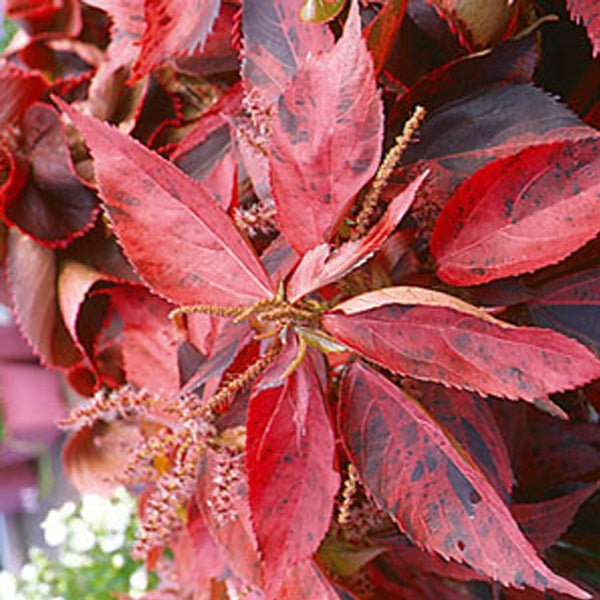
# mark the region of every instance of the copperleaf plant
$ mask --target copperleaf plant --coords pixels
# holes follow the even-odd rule
[[[75,430],[64,450],[65,467],[76,487],[103,492],[122,482],[139,491],[141,526],[135,553],[161,574],[161,586],[147,598],[454,598],[564,596],[590,598],[590,579],[554,551],[591,546],[577,534],[577,519],[594,522],[600,477],[598,288],[599,177],[598,132],[532,83],[543,29],[530,2],[497,3],[486,13],[481,2],[346,2],[262,0],[190,2],[92,0],[66,3],[60,13],[41,1],[35,14],[22,14],[29,33],[9,47],[5,75],[15,100],[4,113],[0,214],[9,228],[6,269],[17,321],[45,364],[61,370],[80,393],[90,396],[62,425]],[[575,16],[591,13],[587,32],[598,49],[593,6],[567,6]],[[582,83],[573,102],[595,104]],[[424,39],[437,51],[420,57]]]

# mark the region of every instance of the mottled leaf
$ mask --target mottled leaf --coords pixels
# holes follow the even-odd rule
[[[519,529],[510,512],[478,469],[455,448],[453,441],[417,402],[380,374],[357,361],[344,377],[341,391],[339,421],[343,439],[363,483],[378,502],[418,546],[469,565],[503,584],[518,587],[527,586],[542,590],[551,589],[588,599],[589,594],[552,572],[541,560]]]
[[[318,57],[312,57],[300,68],[291,84],[280,99],[273,120],[270,163],[273,195],[276,203],[281,230],[292,246],[301,254],[322,243],[330,240],[357,193],[376,171],[381,153],[383,119],[381,102],[376,87],[372,61],[362,37],[357,4],[353,2],[343,35],[332,50]],[[300,210],[303,218],[298,218]]]
[[[306,559],[299,562],[287,570],[281,587],[278,592],[277,600],[295,600],[312,598],[322,600],[340,600],[340,596],[335,590],[332,585],[321,571],[315,562],[311,559]]]
[[[593,56],[596,57],[600,52],[600,8],[595,0],[567,0],[567,6],[572,17],[577,23],[581,24],[585,27],[593,49]]]
[[[251,303],[272,294],[271,283],[258,258],[227,216],[202,187],[170,163],[113,128],[84,115],[63,104],[63,108],[82,132],[94,158],[100,194],[107,206],[116,232],[128,256],[140,274],[153,290],[177,304],[209,303],[227,306]],[[169,247],[169,252],[165,253],[163,247]]]
[[[267,596],[274,598],[289,568],[310,557],[316,550],[328,528],[339,483],[339,477],[333,468],[334,452],[334,437],[324,403],[323,372],[323,358],[312,349],[294,372],[282,381],[281,376],[296,356],[298,349],[297,343],[291,341],[285,350],[255,385],[250,400],[247,425],[247,464],[250,506],[265,570]]]
[[[287,87],[308,53],[317,54],[329,49],[333,42],[333,38],[327,27],[302,22],[299,17],[300,0],[245,0],[243,4],[243,13],[242,17],[244,41],[244,58],[242,66],[242,74],[246,85],[258,91],[260,96],[267,105],[271,104]]]
[[[470,305],[443,293],[412,287],[397,287],[367,293],[345,302],[323,317],[323,324],[329,333],[356,352],[397,373],[450,386],[469,389],[484,395],[495,395],[513,399],[522,398],[530,401],[556,391],[573,388],[600,376],[600,363],[589,350],[577,342],[551,330],[529,327],[517,327],[496,319]]]
[[[345,242],[337,249],[331,249],[328,242],[317,246],[306,253],[295,270],[287,286],[288,298],[292,302],[317,289],[340,279],[352,270],[360,265],[378,250],[394,230],[410,207],[417,191],[425,178],[427,174],[422,174],[402,192],[391,201],[386,212],[378,222],[369,230],[367,234],[358,240]]]
[[[438,264],[438,276],[445,281],[458,285],[473,285],[528,272],[560,261],[595,237],[600,230],[600,223],[596,217],[600,208],[599,159],[600,140],[592,138],[578,141],[567,141],[541,145],[526,149],[515,155],[491,163],[465,181],[446,205],[436,223],[430,248]]]
[[[576,338],[591,347],[600,356],[600,268],[594,268],[579,272],[568,274],[538,288],[533,298],[528,304],[528,311],[535,325],[556,329]]]
[[[211,30],[218,15],[221,4],[220,0],[144,0],[144,15],[146,26],[140,41],[140,54],[133,68],[131,80],[136,81],[156,68],[167,60],[183,54],[189,54],[203,47],[207,37]]]

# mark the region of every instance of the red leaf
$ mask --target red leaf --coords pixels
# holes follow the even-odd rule
[[[82,132],[93,154],[100,195],[108,207],[115,230],[129,258],[151,289],[177,304],[190,305],[204,303],[228,306],[253,303],[272,294],[272,284],[253,250],[241,236],[229,218],[201,186],[161,157],[109,126],[84,115],[61,103],[62,107]]]
[[[579,598],[588,598],[589,594],[549,570],[520,531],[508,510],[487,480],[454,446],[453,442],[420,405],[381,375],[356,362],[345,376],[342,386],[339,421],[344,441],[363,483],[381,505],[417,545],[442,556],[466,563],[505,585],[520,587],[527,586],[542,590],[549,589],[568,593]]]
[[[123,322],[123,332],[122,351],[125,371],[128,382],[152,392],[169,394],[177,392],[179,388],[178,355],[177,348],[180,338],[169,315],[173,307],[163,300],[150,294],[144,287],[123,286],[110,291],[111,300]]]
[[[581,272],[568,274],[538,288],[534,297],[528,304],[528,310],[534,323],[541,326],[556,329],[576,338],[591,347],[600,356],[600,268],[592,268]]]
[[[414,382],[403,386],[410,392],[455,439],[474,461],[490,482],[501,499],[507,503],[510,499],[513,481],[513,475],[509,455],[500,431],[496,424],[493,414],[486,402],[473,393],[443,387],[439,385],[426,384]]]
[[[66,367],[75,364],[81,356],[66,328],[58,309],[56,291],[56,268],[54,252],[37,244],[13,228],[9,234],[9,249],[7,269],[17,322],[21,331],[43,363],[48,366],[57,366]]]
[[[242,23],[243,27],[244,55],[242,73],[245,84],[257,90],[263,101],[269,106],[286,89],[308,53],[318,54],[330,49],[334,39],[327,27],[305,23],[299,19],[301,0],[244,0],[243,5]]]
[[[144,0],[144,15],[146,22],[146,27],[140,41],[140,55],[132,70],[131,82],[135,82],[155,69],[169,59],[185,54],[189,54],[203,47],[217,17],[220,9],[221,0],[204,0],[200,3],[196,0]]]
[[[365,30],[365,36],[367,40],[369,49],[372,55],[376,74],[378,74],[382,71],[404,18],[408,0],[387,0],[377,15]]]
[[[332,50],[321,55],[308,57],[296,74],[291,84],[280,99],[273,120],[270,163],[271,167],[272,190],[276,203],[281,230],[292,246],[301,254],[322,243],[330,240],[357,193],[376,171],[381,153],[383,120],[381,100],[376,88],[372,61],[362,37],[357,4],[353,2],[343,35]]]
[[[365,236],[355,241],[350,241],[343,244],[336,250],[332,250],[327,242],[308,251],[303,257],[288,283],[287,289],[289,300],[293,302],[313,291],[333,282],[341,278],[364,262],[377,251],[391,234],[402,219],[412,204],[415,194],[428,174],[424,173],[391,201],[386,212],[376,225],[371,228]]]
[[[23,141],[22,146],[23,153],[31,163],[29,177],[20,193],[16,196],[6,198],[2,207],[6,219],[39,242],[52,247],[64,247],[76,237],[80,237],[93,225],[99,209],[96,193],[81,181],[75,172],[60,122],[59,116],[54,109],[45,104],[40,103],[29,108],[22,120]]]
[[[393,371],[419,379],[439,382],[445,385],[473,390],[481,394],[502,396],[511,399],[523,398],[530,401],[554,392],[578,386],[600,376],[600,362],[582,345],[551,330],[529,327],[517,327],[493,318],[486,313],[453,297],[435,291],[412,287],[397,287],[364,294],[335,307],[337,312],[325,314],[323,324],[332,335],[358,353]]]
[[[462,185],[445,207],[437,221],[430,249],[438,262],[438,275],[445,281],[458,285],[473,285],[528,272],[558,262],[595,237],[600,230],[597,214],[600,207],[598,176],[600,169],[600,142],[597,138],[578,141],[568,141],[529,148],[514,156],[498,160],[477,172]]]
[[[528,538],[537,550],[541,553],[554,544],[562,535],[567,530],[582,504],[598,489],[598,482],[589,485],[585,485],[573,492],[553,499],[535,503],[515,504],[511,507],[511,512]]]
[[[595,0],[567,0],[567,6],[570,14],[574,21],[585,26],[587,33],[592,45],[592,54],[595,58],[600,52],[600,8]]]
[[[30,105],[37,101],[48,88],[48,86],[41,73],[35,72],[24,72],[12,66],[5,66],[0,72],[1,95],[0,110],[0,127],[4,132],[8,125],[16,124]]]
[[[332,585],[318,567],[312,559],[306,559],[287,569],[282,585],[277,594],[277,600],[297,600],[302,599],[335,600],[339,600],[340,596],[335,590]]]
[[[339,483],[339,477],[333,468],[334,454],[334,437],[324,404],[323,373],[323,359],[315,351],[309,351],[305,359],[289,377],[281,380],[281,375],[297,354],[298,348],[294,340],[256,384],[251,395],[247,425],[247,463],[250,503],[253,522],[263,557],[268,597],[274,598],[289,568],[311,556],[316,550],[328,528]]]

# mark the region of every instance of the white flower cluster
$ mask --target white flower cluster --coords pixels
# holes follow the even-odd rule
[[[119,488],[113,497],[109,499],[94,495],[84,495],[79,506],[70,500],[57,509],[50,510],[42,525],[46,542],[50,546],[57,547],[59,559],[58,563],[53,562],[44,552],[37,548],[31,549],[29,555],[30,561],[21,570],[19,578],[6,571],[0,571],[0,600],[76,600],[69,596],[67,579],[77,572],[85,572],[88,577],[97,569],[108,569],[126,574],[125,568],[129,566],[128,586],[127,592],[132,598],[141,597],[148,588],[148,575],[143,567],[133,567],[129,554],[135,516],[135,501],[123,488]],[[62,594],[56,595],[56,590],[67,589],[67,595]],[[104,579],[110,579],[109,574],[104,572]],[[85,598],[78,595],[77,600]]]

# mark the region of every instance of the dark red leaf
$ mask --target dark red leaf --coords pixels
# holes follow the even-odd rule
[[[557,391],[576,387],[600,376],[600,363],[589,350],[577,342],[551,330],[529,327],[517,327],[496,319],[468,304],[439,292],[411,287],[386,288],[362,295],[345,302],[323,317],[324,327],[336,338],[358,353],[397,373],[450,386],[469,389],[484,395],[494,395],[514,399],[521,398],[531,401]]]
[[[56,289],[56,280],[57,274],[54,252],[37,244],[14,229],[10,229],[8,245],[9,249],[7,269],[17,322],[21,331],[43,363],[48,366],[68,367],[79,361],[81,355],[66,328],[58,308]]]
[[[356,361],[347,373],[342,384],[339,421],[343,439],[363,483],[381,506],[389,513],[416,544],[443,557],[466,563],[505,585],[520,587],[527,586],[542,590],[553,589],[581,598],[588,598],[589,594],[549,570],[520,531],[508,510],[487,480],[455,447],[452,440],[418,403],[381,375]]]
[[[500,431],[497,426],[492,412],[485,401],[475,394],[441,386],[417,382],[403,385],[431,414],[443,428],[451,434],[484,474],[502,500],[509,502],[513,483],[513,476],[509,455]]]
[[[596,215],[600,207],[600,198],[598,182],[600,141],[595,138],[542,145],[526,149],[514,156],[498,160],[477,172],[462,185],[445,207],[436,223],[431,245],[432,252],[438,263],[438,276],[445,281],[458,285],[474,285],[535,270],[560,261],[595,237],[600,228]]]
[[[23,135],[23,151],[30,163],[30,171],[28,179],[18,196],[6,197],[3,210],[6,219],[39,242],[52,247],[63,247],[92,227],[99,209],[97,197],[93,190],[82,182],[76,174],[68,150],[58,114],[49,105],[37,104],[29,108],[23,119],[22,127]]]
[[[63,104],[63,108],[82,132],[93,154],[100,193],[109,210],[115,230],[128,256],[140,274],[153,290],[177,304],[190,305],[204,303],[228,306],[253,303],[272,294],[272,285],[258,258],[228,217],[201,186],[164,159],[115,129],[80,113]]]
[[[275,598],[289,568],[309,558],[316,550],[328,528],[339,483],[339,477],[333,468],[334,456],[334,437],[324,403],[323,375],[324,371],[323,358],[312,349],[295,371],[282,381],[281,376],[296,356],[298,349],[297,342],[290,342],[285,350],[254,387],[250,400],[247,425],[247,462],[250,506],[265,570],[267,596]]]
[[[47,84],[41,73],[35,72],[26,72],[12,66],[5,66],[0,72],[1,95],[0,108],[0,126],[4,132],[8,125],[12,125],[17,124],[20,118],[30,106],[39,99],[48,88]]]
[[[514,504],[511,508],[511,512],[528,538],[537,550],[541,553],[554,544],[568,528],[581,506],[598,488],[598,483],[594,483],[583,486],[571,493],[553,499],[534,503]]]
[[[365,30],[365,36],[367,40],[369,49],[374,61],[374,68],[377,75],[382,71],[404,18],[408,0],[387,0],[377,15]]]
[[[273,120],[270,155],[272,190],[275,199],[281,231],[293,247],[301,254],[331,239],[357,193],[376,171],[381,153],[383,120],[382,106],[376,87],[372,61],[362,37],[357,4],[353,2],[343,35],[332,50],[321,55],[308,58],[295,75],[293,81],[280,99]]]
[[[179,388],[179,377],[177,347],[181,338],[168,314],[174,307],[161,299],[150,294],[144,287],[122,286],[110,291],[111,300],[123,322],[123,338],[121,347],[127,381],[140,388],[146,389],[152,392],[169,394],[177,392]]]
[[[303,23],[299,18],[301,0],[244,0],[242,22],[243,26],[244,58],[242,68],[242,74],[246,85],[258,91],[262,100],[269,106],[286,89],[308,53],[318,54],[329,49],[333,42],[333,38],[326,26]]]
[[[202,49],[218,15],[221,4],[221,0],[205,0],[201,2],[194,0],[144,0],[144,14],[146,26],[140,41],[140,54],[132,72],[131,81],[135,82],[168,60],[177,56],[191,53],[198,49]]]
[[[541,326],[556,329],[576,338],[591,347],[600,356],[600,268],[595,268],[575,273],[568,274],[538,288],[533,299],[528,303],[528,310],[534,323]]]
[[[576,22],[585,26],[589,38],[593,49],[592,53],[595,58],[600,52],[600,8],[595,0],[567,0],[567,6],[572,17]]]
[[[302,258],[294,272],[287,286],[288,297],[291,302],[295,301],[311,292],[342,278],[353,269],[360,265],[377,251],[391,234],[409,209],[416,193],[427,174],[422,174],[402,192],[391,201],[386,212],[376,225],[371,228],[365,236],[355,241],[348,241],[333,251],[327,242],[308,251]]]

